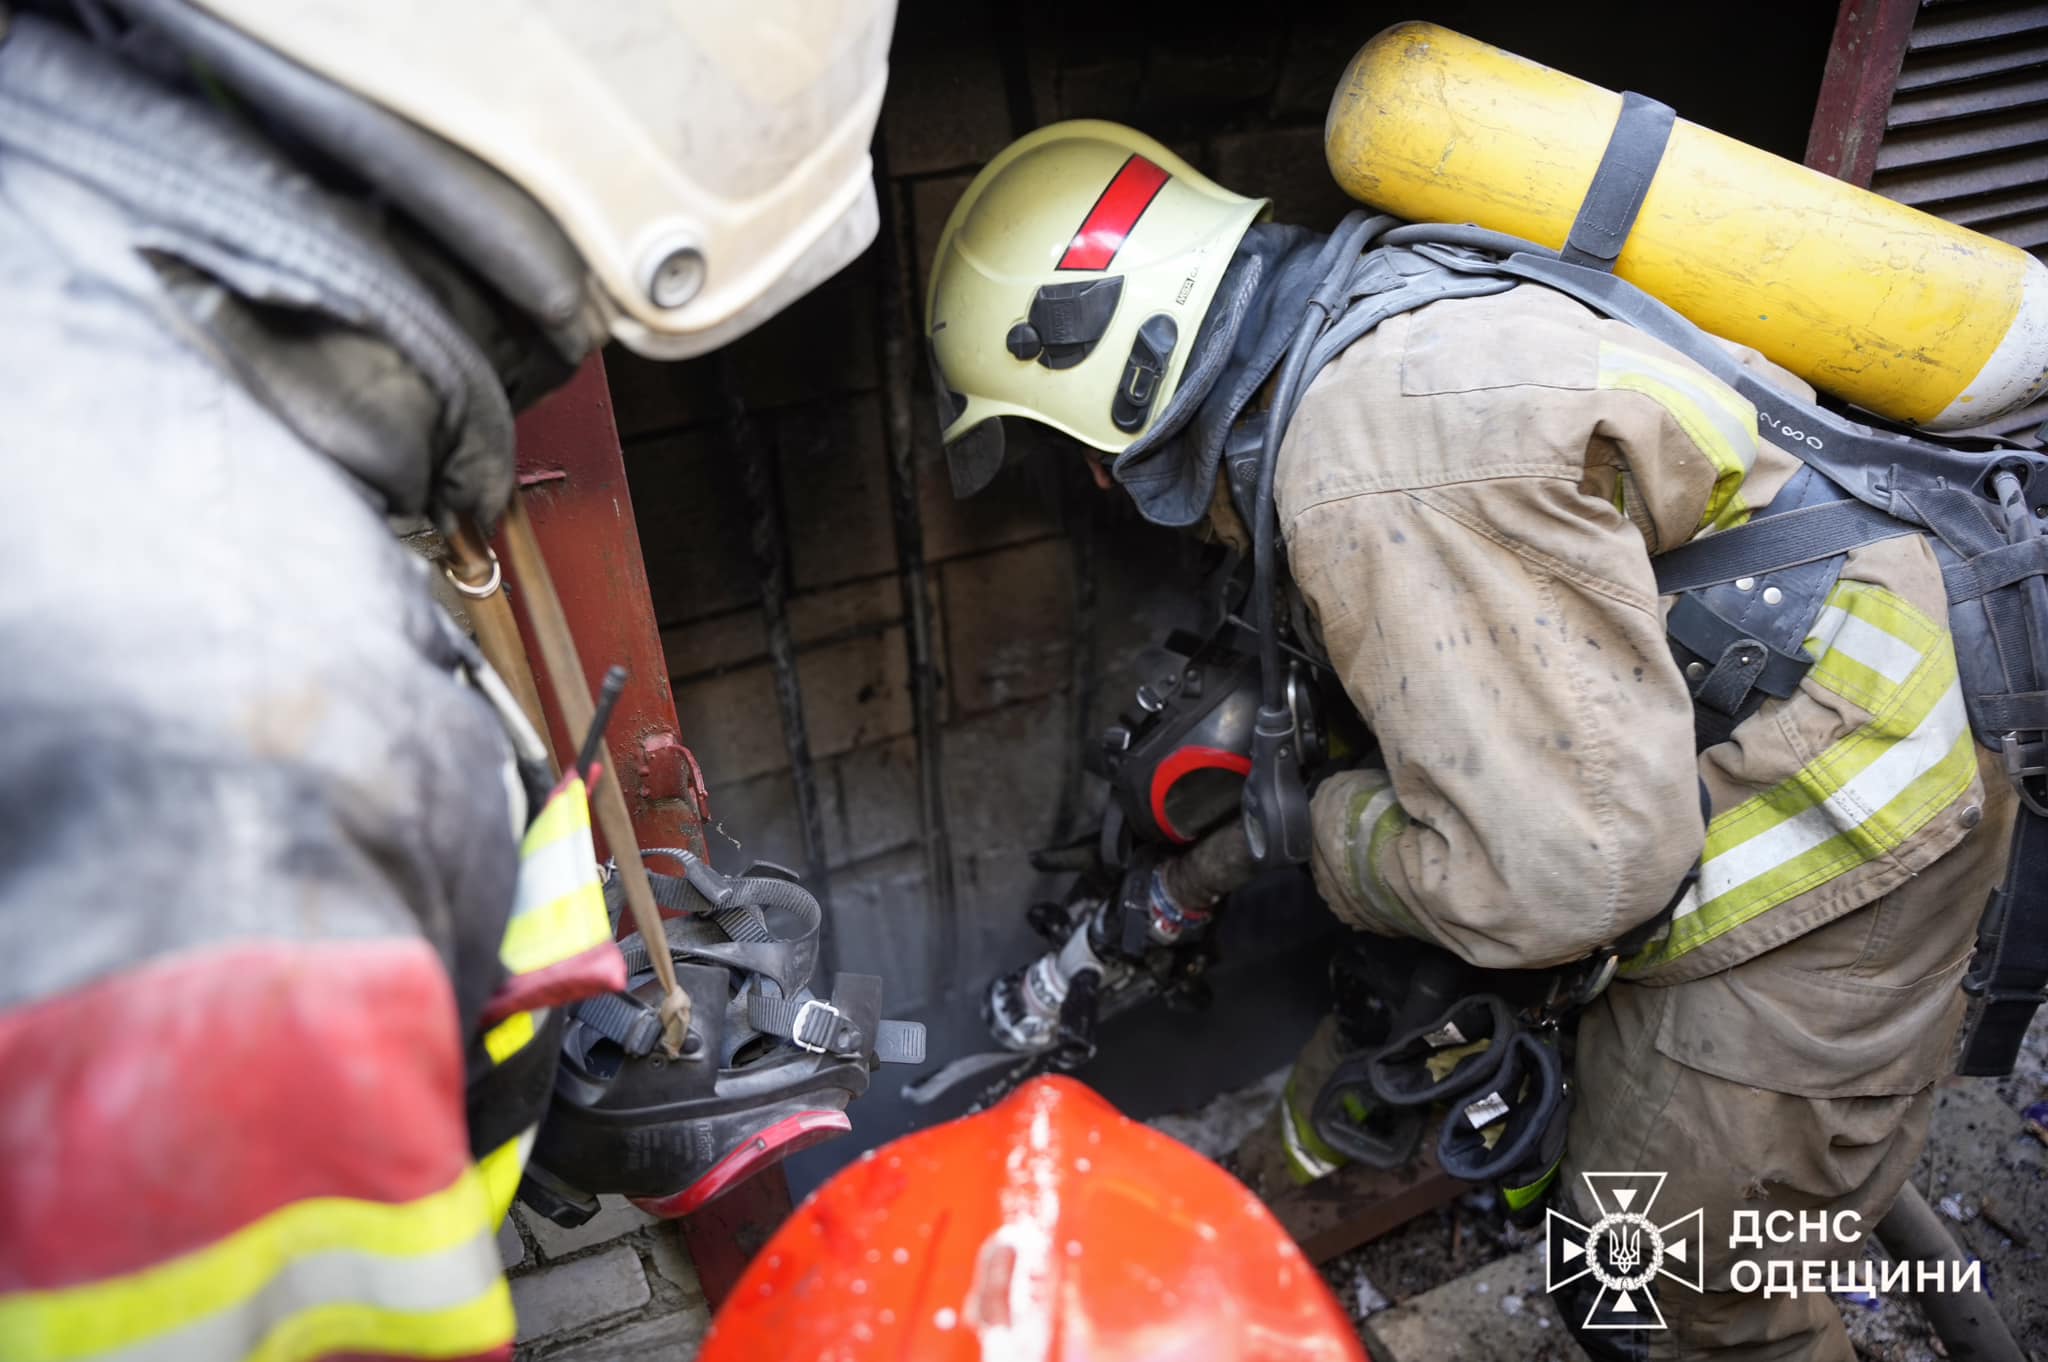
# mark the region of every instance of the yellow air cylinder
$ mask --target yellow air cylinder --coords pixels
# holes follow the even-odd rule
[[[1880,415],[1939,431],[1972,427],[2024,405],[2048,386],[2048,269],[2027,253],[1679,119],[1676,123],[1615,271],[1709,331],[1755,348],[1816,386]],[[1432,24],[1414,22],[1391,26],[1352,59],[1325,122],[1326,152],[1335,178],[1352,197],[1408,220],[1477,224],[1556,248],[1563,246],[1616,123],[1622,100],[1615,93]]]

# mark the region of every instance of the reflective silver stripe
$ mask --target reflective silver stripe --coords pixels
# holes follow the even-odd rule
[[[516,918],[537,910],[587,887],[600,885],[591,841],[588,834],[563,836],[522,856],[511,917]]]
[[[1284,1147],[1289,1158],[1300,1170],[1315,1180],[1337,1172],[1340,1166],[1324,1159],[1307,1149],[1301,1140],[1295,1125],[1295,1114],[1291,1104],[1284,1102],[1280,1118]]]
[[[1674,920],[1696,912],[1703,901],[1711,901],[1799,857],[1844,832],[1861,827],[1949,755],[1969,726],[1960,685],[1950,684],[1925,721],[1822,802],[1702,863],[1698,884],[1675,911]]]
[[[1744,473],[1752,469],[1759,449],[1755,410],[1735,391],[1706,374],[1668,360],[1606,343],[1600,347],[1599,368],[1604,387],[1625,374],[1669,387],[1699,409],[1700,414],[1709,421],[1725,450],[1739,460]]]
[[[1838,652],[1897,685],[1904,683],[1923,660],[1922,652],[1872,622],[1853,615],[1839,605],[1829,604],[1818,616],[1807,641],[1808,650],[1817,658],[1824,653]]]
[[[400,1314],[423,1314],[464,1306],[491,1292],[505,1290],[494,1234],[484,1234],[440,1252],[410,1258],[339,1250],[310,1254],[280,1264],[265,1285],[247,1299],[186,1326],[99,1356],[124,1362],[189,1362],[193,1359],[236,1359],[256,1349],[278,1326],[307,1311],[334,1306]],[[306,1356],[367,1351],[359,1334],[350,1330],[327,1346],[306,1350]]]
[[[1397,922],[1407,922],[1410,916],[1403,905],[1391,902],[1393,894],[1383,886],[1383,878],[1373,859],[1375,835],[1380,820],[1396,802],[1396,795],[1391,783],[1370,798],[1350,831],[1354,851],[1355,879],[1371,906],[1385,919]]]

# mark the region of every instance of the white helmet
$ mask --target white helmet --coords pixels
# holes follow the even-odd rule
[[[1198,332],[1239,241],[1268,204],[1221,188],[1155,140],[1126,126],[1078,119],[1040,128],[1001,151],[970,183],[943,228],[929,285],[925,323],[955,494],[972,495],[1002,464],[1000,416],[1021,416],[1045,423],[1101,451],[1120,452],[1137,440],[1166,407],[1188,362]]]
[[[262,46],[463,151],[531,197],[581,257],[585,297],[617,339],[645,355],[666,360],[696,355],[737,338],[844,266],[873,240],[878,219],[868,151],[883,93],[894,0],[337,0],[185,0]]]

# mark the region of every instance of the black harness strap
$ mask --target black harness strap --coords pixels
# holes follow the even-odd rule
[[[1666,621],[1667,632],[1693,702],[1697,747],[1700,751],[1726,740],[1736,726],[1769,695],[1790,695],[1812,662],[1804,653],[1779,650],[1718,614],[1696,595],[1681,595]]]
[[[1794,694],[1813,661],[1804,643],[1838,579],[1847,553],[1837,553],[1731,573],[1678,593],[1665,622],[1668,639],[1694,702],[1696,746],[1702,751],[1723,741],[1769,697],[1786,698]],[[1814,468],[1802,466],[1749,524],[1693,541],[1693,545],[1711,545],[1747,535],[1752,526],[1772,524],[1836,504],[1855,505]],[[1738,556],[1722,551],[1723,569]]]
[[[1674,110],[1658,101],[1633,92],[1625,93],[1617,122],[1560,255],[1568,263],[1611,272],[1634,225],[1666,147],[1675,119]]]
[[[2041,731],[2048,730],[2048,689],[2025,692],[2014,692],[1973,698],[1970,702],[1979,723],[1988,729],[2016,732]]]
[[[1880,540],[1921,532],[1897,517],[1854,500],[1841,500],[1767,516],[1726,531],[1696,539],[1656,557],[1652,562],[1660,594],[1675,594],[1803,563],[1822,560]]]
[[[803,991],[810,978],[810,958],[822,921],[808,895],[795,883],[768,875],[721,876],[691,859],[685,861],[717,895],[707,894],[693,878],[647,873],[658,904],[692,917],[664,920],[665,944],[673,958],[753,973],[789,991]],[[830,1001],[807,996],[769,996],[756,981],[747,998],[747,1020],[755,1030],[784,1039],[811,1053],[855,1059],[871,1050],[882,1063],[919,1063],[924,1059],[925,1039],[922,1023],[880,1019],[882,981],[878,976],[839,973]],[[655,1008],[629,992],[581,1000],[569,1009],[576,1019],[635,1058],[651,1053],[662,1029]],[[778,901],[784,906],[800,900],[813,906],[799,915],[800,936],[784,940],[769,925],[760,903]],[[619,944],[632,980],[651,969],[650,945],[636,933]]]
[[[2039,908],[2043,885],[2048,885],[2048,819],[2024,808],[2018,818],[2006,877],[1989,902],[1980,923],[1976,953],[1963,987],[1982,1000],[1965,1037],[1957,1072],[1967,1076],[2002,1076],[2012,1071],[2021,1044],[2038,1006],[2048,999],[2048,923],[2043,923]]]
[[[570,1010],[576,1018],[619,1046],[628,1056],[641,1057],[650,1054],[661,1038],[663,1027],[657,1011],[636,999],[617,994],[607,994],[577,1002]],[[643,950],[642,965],[646,964]]]
[[[1950,602],[1974,598],[2016,583],[2027,577],[2048,573],[2048,538],[2036,538],[2019,543],[2003,545],[1956,564],[1944,574]]]
[[[1948,488],[1973,492],[1985,482],[1995,451],[1961,449],[1864,425],[1772,386],[1672,308],[1618,277],[1530,252],[1492,259],[1424,243],[1415,249],[1459,272],[1502,274],[1545,285],[1669,345],[1735,390],[1758,411],[1758,431],[1778,447],[1813,466],[1857,500],[1905,520],[1914,519],[1894,494],[1895,487]],[[1999,448],[1995,459],[2038,475],[2048,474],[2048,454],[2016,448]]]
[[[748,1021],[758,1031],[791,1040],[799,1049],[855,1057],[870,1047],[881,1062],[913,1064],[923,1062],[926,1040],[922,1024],[879,1019],[881,979],[877,976],[840,973],[830,1001],[772,998],[755,991],[748,999]]]

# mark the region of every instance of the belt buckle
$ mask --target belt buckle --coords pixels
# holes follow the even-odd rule
[[[2026,807],[2037,816],[2048,817],[2048,760],[2040,759],[2041,745],[2032,745],[2037,759],[2029,761],[2029,745],[2021,742],[2019,733],[2015,731],[2004,734],[2001,740],[2001,753],[2005,774]]]
[[[805,1001],[799,1008],[791,1028],[791,1040],[798,1048],[814,1054],[823,1054],[829,1050],[831,1041],[837,1030],[837,1022],[844,1020],[844,1014],[831,1003],[814,998]],[[823,1041],[812,1043],[804,1038],[807,1025],[815,1011],[827,1018],[825,1035]]]

